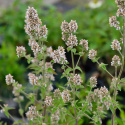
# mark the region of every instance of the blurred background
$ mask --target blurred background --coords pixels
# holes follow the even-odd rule
[[[24,24],[26,10],[29,6],[33,6],[38,12],[39,16],[43,23],[43,24],[47,26],[48,30],[47,46],[52,46],[55,50],[58,46],[62,46],[66,48],[65,42],[61,40],[61,31],[60,27],[63,20],[70,22],[71,19],[76,21],[78,24],[78,29],[76,33],[78,40],[83,39],[87,39],[89,43],[89,48],[98,50],[98,56],[102,58],[100,60],[109,65],[107,67],[112,74],[114,74],[114,70],[111,66],[111,60],[113,56],[116,52],[111,50],[110,46],[113,39],[118,39],[119,41],[121,36],[119,32],[109,26],[109,17],[115,15],[117,8],[115,4],[115,0],[4,0],[0,0],[0,97],[4,100],[4,104],[8,102],[12,106],[17,106],[12,100],[13,97],[12,92],[12,87],[6,85],[5,80],[5,75],[10,74],[14,75],[14,79],[25,86],[28,86],[28,80],[27,75],[29,71],[26,67],[28,66],[27,62],[24,58],[18,59],[16,52],[16,46],[25,46],[27,50],[27,53],[32,53],[28,45],[28,41],[29,37],[26,34],[24,28],[25,22]],[[84,83],[84,85],[93,74],[97,76],[98,80],[98,87],[103,86],[109,87],[111,80],[110,76],[103,71],[98,68],[97,64],[93,63],[87,57],[87,53],[80,60],[80,66],[83,71],[82,76]],[[56,88],[56,84],[65,83],[66,79],[59,80],[63,70],[60,69],[60,65],[54,65],[55,69],[58,74],[54,83],[54,87]],[[119,94],[118,99],[121,103],[121,106],[124,108],[125,101],[124,100],[125,89],[123,88]],[[105,119],[103,121],[103,125],[110,125],[110,115]],[[121,115],[118,110],[116,114],[120,117],[125,117],[124,109]],[[83,120],[80,124],[87,125],[89,120],[85,119],[87,120]],[[69,53],[67,53],[67,57],[70,63],[71,62]],[[117,20],[121,21],[122,26],[122,19],[120,18]],[[75,55],[75,60],[79,59]],[[79,48],[76,49],[79,51]],[[83,93],[83,97],[85,96]]]

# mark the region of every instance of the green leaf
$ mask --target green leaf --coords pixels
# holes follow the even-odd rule
[[[47,72],[52,73],[56,75],[57,75],[57,74],[53,69],[49,67],[47,70]]]
[[[73,70],[71,68],[67,68],[65,71],[65,74],[69,74],[70,70],[71,71]]]
[[[119,81],[122,83],[125,83],[125,78],[123,78]]]
[[[67,49],[68,53],[71,49],[69,46]]]
[[[76,66],[75,69],[77,69],[82,72],[82,69],[78,66]]]
[[[22,116],[24,112],[23,109],[19,109],[19,112],[21,116]]]
[[[71,50],[75,55],[76,51],[76,48],[72,49]]]
[[[4,112],[7,117],[9,118],[9,115],[8,110],[5,110]]]
[[[121,91],[121,86],[122,85],[118,84],[118,90]]]
[[[104,69],[105,70],[106,70],[106,66],[107,64],[102,63],[98,66]]]

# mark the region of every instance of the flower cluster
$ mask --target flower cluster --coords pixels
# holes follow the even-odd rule
[[[111,83],[111,87],[112,89],[116,87],[116,85],[118,78],[113,78]]]
[[[119,41],[116,39],[114,39],[112,43],[111,48],[114,50],[121,50],[121,47]]]
[[[75,74],[74,77],[72,73],[71,76],[68,77],[68,83],[71,84],[77,85],[81,85],[82,81],[83,82],[79,74]]]
[[[17,46],[16,50],[17,54],[18,57],[22,57],[25,56],[26,51],[25,47],[21,46]]]
[[[34,75],[36,74],[30,73],[28,74],[29,78],[29,81],[31,85],[39,85],[38,80],[39,80],[37,76]]]
[[[14,80],[12,75],[11,74],[7,74],[9,75],[6,75],[5,80],[7,85],[9,85],[16,82],[14,81],[16,80]]]
[[[115,27],[117,29],[115,30],[120,30],[120,26],[118,25],[120,24],[119,21],[116,20],[116,16],[111,16],[113,17],[109,17],[109,23],[111,27]]]
[[[66,43],[67,46],[71,48],[73,48],[73,46],[77,46],[78,42],[76,35],[71,34],[71,36],[70,34]]]
[[[53,55],[52,53],[52,57],[55,63],[65,64],[67,62],[65,54],[66,53],[63,47],[59,46],[57,50],[54,50]]]
[[[52,91],[53,89],[53,88],[52,84],[49,84],[47,89],[49,90],[47,91]]]
[[[37,57],[38,53],[39,51],[40,53],[40,48],[38,44],[35,40],[31,39],[29,39],[29,43],[28,43],[31,48],[31,49],[33,52],[35,57]]]
[[[55,125],[56,123],[57,125],[60,119],[59,115],[60,116],[59,110],[58,110],[53,114],[51,116],[51,123]]]
[[[57,89],[55,89],[54,93],[54,97],[58,98],[60,95],[61,94],[59,88]]]
[[[119,8],[117,11],[116,15],[119,17],[120,16],[125,16],[125,12],[124,3],[125,1],[123,0],[115,0],[116,3]]]
[[[92,87],[96,87],[97,83],[97,78],[95,77],[91,77],[90,80],[90,86]]]
[[[79,45],[81,45],[85,51],[88,51],[88,47],[89,49],[88,44],[88,40],[82,39],[81,38]]]
[[[77,28],[78,30],[78,26],[76,22],[76,21],[71,20],[71,22],[69,23],[64,20],[62,23],[61,28],[61,29],[63,33],[76,32]]]
[[[77,37],[71,33],[76,32],[77,28],[78,30],[78,26],[76,22],[76,21],[71,20],[71,22],[69,23],[64,20],[64,23],[63,21],[61,26],[62,34],[62,40],[66,41],[66,45],[71,48],[73,48],[73,46],[77,46],[78,42]]]
[[[100,104],[104,104],[106,106],[107,110],[108,110],[111,104],[111,98],[109,94],[109,92],[105,86],[103,87],[101,87],[100,90],[98,88],[94,90],[94,94],[95,98],[94,96],[94,101],[97,101],[98,100],[99,105]],[[99,98],[97,98],[97,97],[98,97]]]
[[[71,96],[68,90],[64,90],[61,94],[62,98],[64,102],[65,103],[69,101],[70,100],[70,96]]]
[[[89,51],[89,56],[88,54],[89,59],[90,59],[94,60],[97,54],[97,51],[96,51],[92,49],[92,50]]]
[[[26,114],[26,115],[28,119],[28,120],[32,120],[36,118],[38,115],[38,111],[36,110],[36,106],[32,106],[28,108],[30,109],[29,110]]]
[[[33,37],[38,35],[40,26],[42,23],[38,16],[37,11],[32,7],[28,7],[25,18],[26,18],[25,23],[26,23],[25,27],[25,31],[32,39]]]
[[[20,91],[22,87],[22,85],[18,83],[13,87],[13,89],[12,93],[14,94],[15,98],[13,100],[16,102],[25,100],[24,99],[24,97],[20,95]]]
[[[120,59],[119,56],[115,55],[112,59],[111,66],[115,66],[116,67],[121,65]]]
[[[47,48],[46,52],[49,57],[52,57],[53,50],[51,46]]]
[[[52,106],[53,101],[52,97],[46,96],[45,101],[44,101],[47,106]]]

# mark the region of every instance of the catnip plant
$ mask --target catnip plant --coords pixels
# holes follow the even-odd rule
[[[72,65],[69,63],[66,57],[66,53],[65,49],[61,46],[58,47],[58,49],[54,50],[50,47],[46,47],[47,37],[47,30],[46,25],[43,25],[41,19],[39,19],[37,12],[33,7],[28,7],[25,18],[25,22],[26,24],[24,28],[26,33],[29,37],[28,44],[31,48],[32,52],[31,54],[27,54],[25,47],[21,46],[17,46],[16,50],[18,58],[25,57],[29,64],[28,68],[32,70],[28,75],[30,85],[31,83],[31,88],[24,87],[19,83],[15,80],[11,74],[6,75],[6,85],[12,85],[14,98],[13,100],[19,104],[19,112],[23,119],[16,121],[13,116],[9,113],[10,107],[6,104],[0,106],[2,108],[1,111],[3,111],[7,117],[11,117],[13,120],[15,125],[21,123],[24,125],[35,125],[33,124],[42,125],[68,125],[72,124],[76,125],[80,124],[80,120],[86,117],[90,120],[91,124],[98,125],[102,125],[102,120],[107,114],[110,109],[112,114],[111,119],[111,125],[117,125],[116,112],[117,107],[120,111],[119,103],[115,100],[118,94],[118,91],[121,91],[121,84],[124,80],[121,76],[123,71],[124,63],[125,32],[125,0],[116,0],[115,2],[119,8],[116,14],[118,18],[119,16],[123,18],[123,26],[120,26],[120,22],[116,20],[116,16],[109,17],[109,23],[111,27],[115,27],[121,34],[121,39],[122,48],[118,39],[114,39],[111,45],[112,50],[116,50],[119,54],[113,56],[111,64],[114,68],[114,74],[112,74],[107,70],[106,65],[100,61],[97,55],[97,50],[89,49],[88,40],[82,39],[78,42],[77,37],[75,34],[78,28],[76,21],[72,20],[69,22],[63,21],[61,25],[62,35],[62,39],[65,43],[67,47],[67,52],[71,54]],[[83,55],[88,53],[88,58],[99,65],[112,79],[110,87],[113,91],[113,93],[111,92],[104,86],[97,88],[97,80],[96,76],[91,76],[89,80],[88,91],[83,91],[81,90],[86,90],[83,84],[83,80],[80,73],[77,73],[76,70],[82,73],[82,69],[79,66],[80,59]],[[53,90],[53,81],[55,81],[54,75],[58,75],[53,67],[53,66],[56,63],[60,64],[63,71],[61,78],[66,77],[68,82],[64,86],[60,86]],[[23,109],[21,103],[26,97],[29,101],[26,105],[25,109]],[[85,98],[80,95],[82,91],[88,95]],[[80,47],[81,51],[77,54],[76,46]],[[75,55],[79,56],[78,60],[74,60]],[[26,92],[28,88],[30,91]],[[25,118],[24,112],[27,116]],[[120,66],[120,71],[118,70]]]

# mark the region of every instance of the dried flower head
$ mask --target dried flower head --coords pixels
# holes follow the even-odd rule
[[[116,16],[111,16],[113,17],[109,17],[109,23],[111,27],[115,27],[117,29],[115,30],[120,30],[120,26],[118,25],[120,24],[119,21],[116,20]]]
[[[37,11],[32,7],[28,7],[28,10],[27,8],[25,19],[26,17],[25,24],[26,22],[25,28],[25,32],[32,38],[38,36],[39,31],[39,27],[42,23],[38,16]]]
[[[114,39],[112,43],[111,48],[114,50],[121,50],[121,47],[119,41],[116,39]]]
[[[70,33],[71,32],[76,32],[77,28],[78,30],[78,26],[76,22],[77,21],[72,20],[71,21],[69,24]]]
[[[45,101],[44,101],[47,106],[52,106],[53,101],[52,97],[46,96]]]
[[[59,63],[64,64],[67,62],[65,54],[65,51],[63,47],[59,46],[57,50],[54,50],[53,55],[52,53],[52,57],[55,63]]]
[[[88,54],[89,59],[90,59],[94,60],[97,54],[97,51],[96,51],[92,49],[92,50],[89,51],[89,56]]]
[[[7,85],[9,85],[16,82],[14,81],[16,80],[14,80],[12,75],[10,74],[6,75],[6,76],[5,80]]]
[[[62,32],[67,33],[69,32],[69,23],[64,20],[61,25],[61,28]]]
[[[59,96],[60,98],[60,93],[61,95],[59,88],[57,89],[55,89],[54,93],[54,97],[58,98]]]
[[[121,64],[119,56],[115,55],[112,59],[111,66],[116,66],[116,67],[121,65]]]
[[[79,45],[83,45],[82,46],[85,51],[88,51],[88,40],[82,39],[81,38]]]
[[[68,90],[63,90],[63,92],[61,94],[62,98],[64,102],[65,103],[69,101],[70,100],[70,96],[71,96]]]
[[[28,120],[32,120],[36,118],[38,115],[38,111],[36,111],[36,106],[32,106],[28,108],[30,109],[29,110],[26,114],[26,115],[28,119]]]
[[[17,46],[16,50],[17,54],[18,57],[22,57],[25,56],[26,51],[25,47],[21,46]]]
[[[68,41],[66,43],[67,46],[71,48],[74,48],[72,47],[77,46],[78,42],[77,37],[75,35],[71,34],[70,34],[68,38]]]
[[[35,74],[31,73],[28,74],[29,78],[29,81],[31,85],[39,85],[38,80],[39,80],[38,77],[35,76]]]
[[[90,80],[90,86],[95,87],[96,87],[97,83],[97,79],[94,75],[94,77],[91,77]]]

